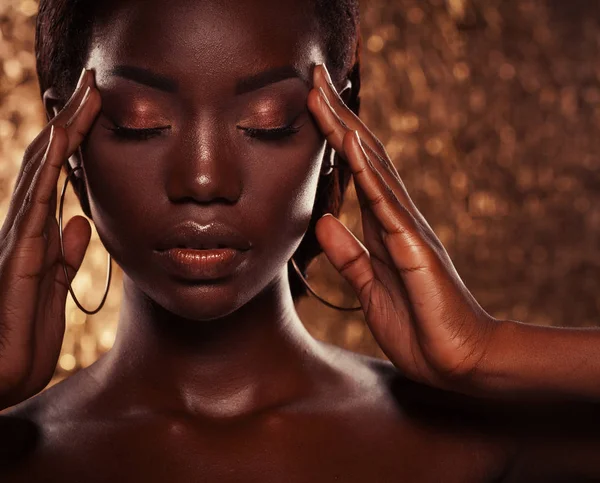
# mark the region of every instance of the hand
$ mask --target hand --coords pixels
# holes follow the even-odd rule
[[[360,204],[365,246],[333,215],[325,215],[316,224],[316,236],[328,259],[353,288],[364,311],[366,321],[376,340],[390,360],[400,371],[413,380],[446,389],[463,390],[473,382],[480,361],[485,357],[487,348],[499,322],[483,310],[462,282],[442,244],[410,198],[382,143],[344,103],[332,83],[324,64],[314,68],[314,88],[308,95],[308,105],[327,141],[348,164],[341,167],[351,169]]]
[[[57,184],[61,167],[82,142],[100,108],[100,95],[93,85],[93,74],[87,70],[82,76],[79,85],[62,111],[55,116],[26,149],[6,218],[0,231],[0,408],[4,408],[24,400],[42,390],[50,380],[54,372],[61,347],[65,329],[65,307],[68,287],[61,261],[59,230],[56,218]],[[85,217],[77,216],[70,220],[62,232],[70,284],[79,269],[91,236],[91,226]]]

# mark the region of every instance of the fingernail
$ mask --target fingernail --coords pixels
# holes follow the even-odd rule
[[[325,93],[324,89],[321,87],[319,87],[319,92],[325,103],[326,103],[329,108],[329,109],[333,111],[333,107],[332,107],[330,102]]]
[[[42,160],[42,164],[45,163],[53,141],[54,135],[54,124],[52,124],[50,130],[49,138],[47,146]]]
[[[360,138],[358,130],[354,130],[353,133],[354,137],[355,137],[358,144],[363,153],[365,152],[363,147],[362,142]]]
[[[80,87],[82,85],[84,77],[85,77],[86,70],[85,66],[82,70],[77,84],[76,89]]]
[[[91,91],[91,87],[89,86],[88,86],[81,101],[80,106],[83,106],[86,102],[89,97]]]
[[[329,85],[333,86],[333,83],[330,75],[325,63],[320,64],[322,65],[326,80]]]

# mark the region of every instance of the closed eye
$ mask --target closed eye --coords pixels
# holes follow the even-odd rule
[[[115,124],[113,128],[108,128],[118,140],[131,141],[145,141],[160,136],[167,130],[171,129],[171,125],[152,128],[129,128]],[[297,126],[292,125],[269,129],[248,128],[239,127],[249,137],[266,141],[275,141],[284,139],[292,136],[299,132],[302,126]]]
[[[170,125],[161,127],[139,129],[135,128],[129,128],[117,125],[112,128],[108,128],[115,136],[121,140],[138,141],[144,141],[161,135],[164,131],[172,129]]]
[[[246,128],[240,127],[241,130],[245,132],[246,135],[252,138],[260,139],[266,141],[271,141],[280,140],[292,136],[300,131],[301,126],[295,126],[291,125],[272,129],[264,129]]]

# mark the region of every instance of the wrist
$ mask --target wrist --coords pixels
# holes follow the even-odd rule
[[[518,329],[515,325],[514,321],[508,320],[495,319],[490,325],[489,332],[480,359],[473,372],[473,385],[479,394],[485,396],[498,394],[507,391],[515,381],[514,364],[518,358],[516,353],[510,353],[519,345],[514,343],[518,336]]]

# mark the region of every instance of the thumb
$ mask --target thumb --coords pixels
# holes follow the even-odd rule
[[[331,214],[327,214],[319,219],[315,227],[315,235],[329,261],[351,286],[362,304],[366,302],[362,297],[370,292],[366,290],[374,280],[374,274],[369,253],[366,248],[343,223]]]
[[[61,295],[66,299],[68,288],[67,288],[74,278],[81,265],[91,238],[91,225],[85,217],[77,215],[70,219],[63,231],[63,241],[65,256],[65,263],[69,277],[67,282],[62,264],[59,262],[58,270],[55,280],[60,286]]]

